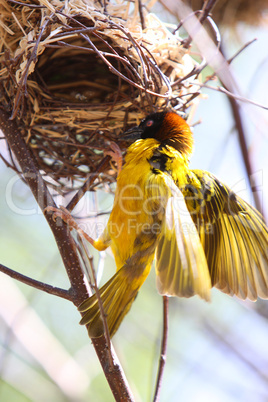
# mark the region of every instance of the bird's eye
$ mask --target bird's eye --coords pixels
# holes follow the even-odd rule
[[[146,127],[151,127],[154,123],[154,121],[152,120],[148,120],[146,123]]]

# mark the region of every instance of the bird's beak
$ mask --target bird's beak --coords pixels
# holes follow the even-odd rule
[[[134,126],[136,127],[133,127],[128,130],[122,135],[120,139],[127,140],[125,141],[130,140],[135,141],[141,138],[142,130],[139,126]]]

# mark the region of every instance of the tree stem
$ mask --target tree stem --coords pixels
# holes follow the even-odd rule
[[[49,206],[56,207],[53,199],[40,173],[34,156],[22,137],[14,120],[10,120],[9,114],[0,107],[0,126],[6,138],[11,149],[19,164],[25,180],[32,192],[39,206],[43,212]],[[54,236],[71,284],[72,292],[72,301],[77,306],[88,297],[87,290],[84,283],[82,270],[80,265],[80,261],[77,253],[76,246],[67,225],[59,219],[54,221],[51,214],[46,213],[45,216]],[[116,401],[132,401],[134,400],[125,376],[113,350],[113,367],[109,370],[109,357],[107,353],[106,342],[104,337],[92,339],[93,344],[112,392]]]

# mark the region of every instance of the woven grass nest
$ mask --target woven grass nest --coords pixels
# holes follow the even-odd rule
[[[48,181],[62,187],[71,187],[72,183],[82,183],[84,178],[94,173],[104,157],[105,151],[110,149],[110,142],[115,140],[123,150],[127,144],[120,142],[120,134],[129,127],[138,123],[147,113],[168,107],[183,112],[190,107],[193,100],[198,94],[198,90],[190,73],[194,67],[194,63],[177,34],[173,34],[155,15],[149,13],[150,3],[141,10],[139,2],[120,0],[105,2],[91,0],[49,1],[45,0],[17,2],[0,0],[0,34],[1,52],[0,57],[1,103],[16,121],[23,137],[34,153],[40,169]],[[111,172],[109,165],[103,173]]]

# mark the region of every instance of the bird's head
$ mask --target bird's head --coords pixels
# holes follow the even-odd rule
[[[132,128],[125,133],[124,138],[134,140],[141,139],[154,138],[162,144],[171,146],[183,154],[190,155],[193,148],[193,135],[188,124],[186,123],[184,119],[174,112],[159,112],[151,114],[144,118],[138,126]]]

